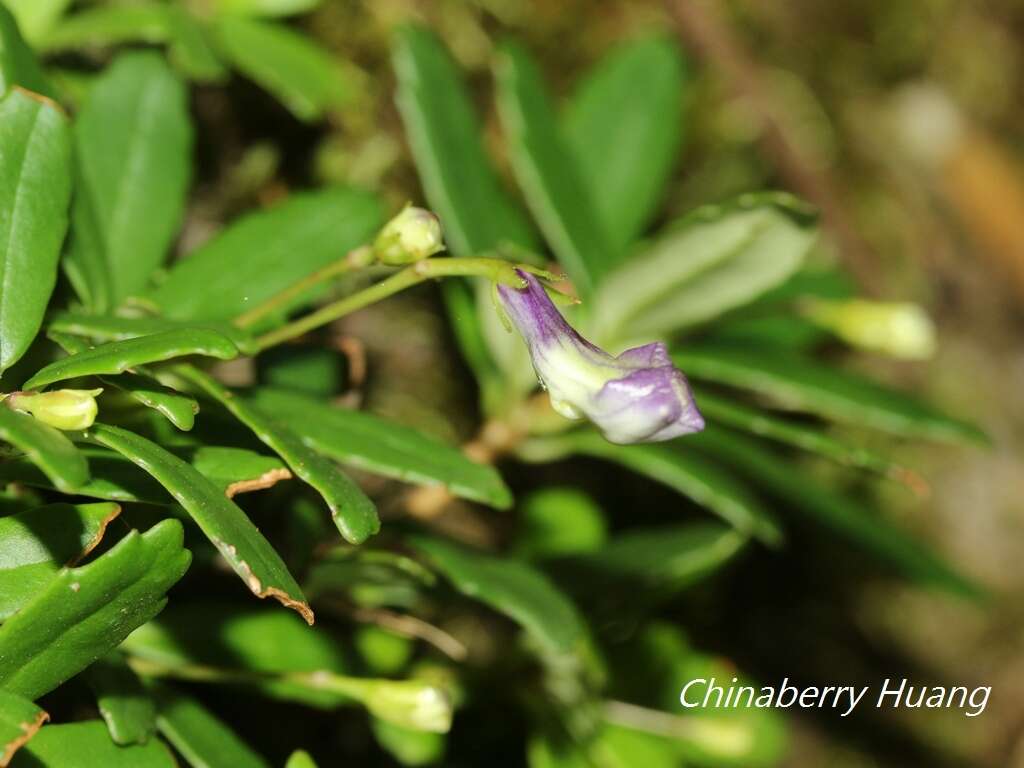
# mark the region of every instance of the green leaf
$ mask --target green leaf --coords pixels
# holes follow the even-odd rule
[[[166,685],[151,683],[150,687],[156,697],[159,707],[157,722],[160,731],[193,768],[269,768],[269,763],[242,741],[236,733],[196,700]]]
[[[316,192],[296,195],[268,210],[249,214],[234,222],[224,231],[190,256],[176,263],[163,283],[149,296],[171,318],[181,320],[228,320],[259,304],[313,272],[344,256],[348,251],[367,242],[382,223],[382,212],[377,199],[365,193],[343,188],[334,188]]]
[[[422,27],[404,26],[398,31],[394,46],[393,63],[399,83],[397,100],[414,158],[428,201],[443,223],[446,240],[455,256],[469,256],[511,244],[527,250],[536,250],[536,242],[529,224],[507,196],[486,154],[481,140],[482,130],[466,87],[453,61],[433,34]]]
[[[767,492],[785,502],[784,508],[803,513],[809,518],[851,541],[913,580],[967,596],[978,596],[979,588],[954,570],[934,554],[911,537],[861,505],[821,485],[805,473],[795,472],[793,466],[757,441],[721,428],[710,427],[700,434],[686,440],[686,450],[715,456],[751,479]]]
[[[244,670],[257,674],[256,688],[267,695],[316,707],[332,708],[338,699],[334,694],[310,689],[288,680],[290,673],[341,672],[345,670],[343,648],[330,634],[319,629],[312,630],[292,614],[260,607],[251,608],[233,603],[199,600],[172,605],[156,620],[141,627],[129,636],[122,648],[134,658],[169,671],[192,667]]]
[[[188,116],[187,90],[160,55],[150,52],[122,53],[92,85],[74,128],[77,169],[76,193],[72,210],[72,244],[65,263],[67,274],[82,302],[93,312],[105,312],[146,288],[155,269],[163,263],[182,217],[191,171],[192,131]]]
[[[122,454],[155,478],[189,514],[252,592],[259,598],[274,597],[284,605],[297,611],[309,624],[313,624],[313,614],[301,590],[274,549],[240,508],[225,497],[219,488],[186,462],[159,446],[135,434],[113,426],[96,424],[87,432],[90,439]]]
[[[15,753],[38,733],[43,724],[49,719],[49,715],[29,700],[0,688],[0,766],[8,766]]]
[[[206,374],[192,367],[180,366],[176,372],[207,394],[253,431],[257,438],[280,456],[296,476],[316,489],[328,504],[336,527],[347,541],[358,545],[379,531],[380,524],[374,504],[348,476],[329,460],[307,445],[290,427],[291,420],[288,414],[272,415],[237,396]]]
[[[649,222],[661,201],[661,196],[675,164],[683,135],[683,106],[689,101],[682,57],[677,44],[661,36],[642,38],[622,45],[604,57],[578,86],[568,107],[564,125],[566,142],[575,160],[613,247],[620,258]]]
[[[523,558],[545,558],[565,556],[598,550],[604,545],[608,535],[606,522],[601,508],[591,496],[571,486],[542,488],[529,494],[519,505],[520,525],[514,544],[514,552]]]
[[[495,64],[499,113],[510,148],[510,156],[517,179],[525,194],[527,202],[558,259],[582,295],[590,295],[594,287],[615,263],[615,252],[562,135],[539,70],[527,52],[519,46],[510,44],[504,47]]]
[[[734,529],[710,521],[673,526],[628,530],[612,538],[606,546],[598,551],[571,558],[573,564],[603,575],[600,579],[588,579],[588,586],[595,592],[599,584],[606,588],[616,583],[626,585],[641,594],[656,590],[676,592],[698,582],[733,558],[744,546],[747,538]]]
[[[673,361],[688,375],[694,378],[750,390],[769,399],[779,406],[811,413],[857,426],[868,427],[899,435],[963,443],[987,443],[987,438],[978,428],[968,423],[946,416],[914,398],[879,385],[870,380],[813,361],[807,358],[777,350],[768,351],[744,346],[704,344],[673,355]]]
[[[869,470],[896,479],[905,472],[890,460],[870,450],[842,442],[819,430],[808,427],[794,421],[772,415],[754,407],[702,390],[696,390],[696,398],[702,414],[712,422],[735,428],[819,455],[843,465]]]
[[[222,53],[244,75],[272,93],[299,119],[310,122],[320,119],[327,112],[346,103],[354,87],[348,75],[331,53],[315,44],[307,37],[281,24],[226,14],[214,21],[216,38]]]
[[[117,376],[100,376],[101,381],[106,385],[121,390],[140,403],[159,412],[176,427],[184,431],[192,430],[199,408],[195,400],[189,396],[178,393],[163,385],[151,376],[133,373],[123,373]],[[48,335],[69,354],[76,354],[87,350],[91,347],[84,339],[60,332],[50,331]]]
[[[144,2],[133,5],[113,5],[88,8],[63,19],[46,37],[42,46],[46,51],[62,51],[88,47],[111,46],[127,42],[163,43],[172,37],[172,8],[166,5]]]
[[[411,542],[452,584],[459,592],[486,604],[516,621],[535,639],[548,649],[565,653],[573,652],[584,639],[584,626],[575,606],[541,573],[523,562],[495,557],[472,551],[440,539],[417,536]]]
[[[11,764],[11,768],[33,768],[37,766],[102,766],[106,768],[176,768],[176,763],[169,749],[161,742],[155,739],[143,746],[122,747],[115,744],[110,738],[104,723],[100,719],[80,722],[46,726],[19,754]]]
[[[183,530],[178,520],[165,520],[141,535],[133,530],[112,549],[88,565],[63,570],[48,583],[47,587],[0,627],[0,687],[34,699],[53,689],[117,646],[130,632],[160,612],[166,602],[165,593],[184,574],[191,556],[182,546]]]
[[[17,20],[18,25],[27,40],[33,44],[43,40],[71,4],[73,0],[4,0],[3,4],[11,11]]]
[[[238,448],[211,446],[190,446],[171,449],[171,453],[190,464],[213,483],[221,493],[230,498],[237,494],[268,487],[291,476],[277,458]],[[121,502],[142,502],[156,504],[174,504],[174,497],[149,475],[124,456],[101,447],[85,446],[79,450],[88,459],[92,477],[75,491],[78,495]],[[54,488],[53,484],[31,463],[22,459],[0,462],[0,480],[42,488]]]
[[[91,665],[83,674],[95,696],[100,713],[107,726],[111,738],[117,745],[145,744],[156,731],[156,707],[151,697],[143,688],[141,682],[119,653],[111,653]]]
[[[58,260],[67,225],[71,186],[71,150],[68,124],[60,109],[47,99],[18,89],[9,92],[0,102],[0,210],[0,373],[21,358],[37,334],[56,281]],[[5,55],[6,47],[1,47],[0,56]],[[0,47],[6,45],[0,37]]]
[[[713,318],[752,301],[788,280],[801,266],[817,235],[802,204],[783,194],[747,195],[729,204],[702,207],[685,216],[645,251],[638,253],[608,277],[595,298],[594,315],[602,338],[629,341],[639,336],[661,336]]]
[[[23,39],[14,15],[0,2],[0,97],[13,87],[18,86],[53,99],[54,93],[32,50]]]
[[[107,526],[120,512],[118,504],[104,503],[74,505],[59,503],[28,510],[0,518],[0,621],[8,618],[44,588],[61,567],[84,557],[102,540]]]
[[[63,358],[41,369],[24,384],[25,390],[38,389],[54,382],[84,376],[105,374],[110,375],[119,374],[138,366],[193,355],[198,355],[225,360],[234,359],[240,352],[230,339],[216,331],[204,327],[166,331],[126,340],[106,343]]]
[[[558,454],[573,453],[612,461],[666,485],[718,515],[743,534],[754,537],[769,545],[778,545],[782,539],[782,533],[773,519],[746,487],[723,468],[691,452],[684,454],[665,444],[618,445],[607,442],[598,433],[584,430],[560,437],[534,441],[535,447],[547,442]]]
[[[320,5],[323,0],[215,0],[216,9],[220,13],[259,17],[280,17],[298,14],[312,10]]]
[[[278,414],[307,445],[340,462],[378,474],[422,485],[442,485],[458,496],[504,509],[511,505],[511,494],[494,467],[473,462],[458,449],[439,442],[412,429],[385,420],[368,413],[334,407],[308,397],[279,390],[260,388],[253,393],[251,401],[264,412]]]
[[[27,414],[18,413],[0,404],[0,439],[12,445],[23,452],[27,460],[39,468],[58,490],[68,493],[73,492],[89,480],[89,469],[85,458],[61,432],[38,421]]]
[[[180,320],[151,316],[125,317],[113,315],[88,315],[65,311],[58,311],[49,318],[48,329],[52,331],[86,337],[99,341],[120,341],[175,330],[189,330],[200,328],[213,330],[227,337],[245,354],[255,354],[258,350],[254,339],[249,333],[227,322]]]

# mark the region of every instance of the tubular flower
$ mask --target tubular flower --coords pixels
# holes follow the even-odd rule
[[[703,430],[704,421],[696,406],[686,378],[671,362],[664,344],[657,342],[630,349],[615,357],[582,338],[563,318],[536,277],[522,271],[517,272],[527,283],[522,290],[499,284],[498,291],[503,308],[526,342],[537,377],[549,393],[553,409],[569,419],[587,418],[596,424],[610,442],[622,444],[662,441]]]

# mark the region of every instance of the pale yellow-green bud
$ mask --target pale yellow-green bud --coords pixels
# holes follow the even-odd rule
[[[374,254],[381,263],[391,265],[404,265],[427,258],[444,249],[442,230],[439,219],[430,211],[408,205],[382,228],[373,245]]]
[[[921,307],[913,303],[881,302],[862,299],[844,300],[811,300],[804,305],[806,316],[851,345],[902,359],[927,359],[933,355],[936,345],[934,324]]]
[[[379,680],[372,683],[369,687],[363,701],[368,710],[377,717],[399,726],[416,730],[443,733],[450,729],[452,718],[452,698],[442,689],[434,685],[416,680],[405,680],[401,681]]]
[[[39,421],[61,430],[83,430],[89,428],[94,423],[98,410],[95,398],[103,389],[85,390],[64,389],[40,393],[24,392],[14,392],[4,400],[8,406],[17,410],[28,412]]]

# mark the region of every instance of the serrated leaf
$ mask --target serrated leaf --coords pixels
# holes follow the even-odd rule
[[[292,430],[309,446],[339,462],[382,475],[422,485],[442,485],[458,496],[504,509],[511,505],[511,494],[494,467],[473,462],[458,449],[439,442],[421,433],[367,413],[333,407],[315,399],[281,390],[261,388],[252,392],[251,401],[266,413],[281,414]]]
[[[502,49],[495,65],[499,113],[508,143],[514,171],[531,209],[555,254],[581,295],[589,295],[616,261],[615,253],[595,206],[568,149],[536,63],[522,47],[510,43]]]
[[[769,545],[778,545],[782,539],[782,534],[775,521],[745,486],[722,467],[690,452],[683,454],[667,444],[616,445],[608,442],[595,432],[581,431],[550,440],[563,452],[589,456],[614,462],[655,480],[675,490],[716,514],[742,533],[756,538]]]
[[[683,108],[689,101],[682,57],[677,44],[663,37],[647,37],[623,44],[605,56],[577,87],[568,107],[564,124],[566,143],[575,160],[619,261],[648,223],[660,203],[662,193],[673,169],[684,133]]]
[[[529,250],[536,250],[536,242],[529,224],[503,190],[481,141],[482,129],[465,85],[453,61],[433,34],[422,27],[406,26],[397,31],[393,52],[393,63],[399,82],[397,101],[415,160],[429,203],[443,223],[446,241],[455,256],[469,256],[510,244]]]
[[[187,431],[192,429],[199,408],[195,400],[189,396],[178,393],[162,384],[151,376],[128,372],[113,376],[99,376],[100,380],[106,385],[121,390],[140,403],[159,412],[180,430]],[[69,354],[77,354],[87,350],[91,347],[85,340],[75,336],[50,330],[48,336],[55,341]]]
[[[662,336],[713,318],[752,301],[786,281],[800,268],[817,235],[806,212],[786,195],[768,194],[746,196],[728,204],[702,207],[683,217],[645,251],[636,254],[607,277],[595,299],[593,314],[602,337],[628,341],[641,336]]]
[[[65,492],[73,492],[89,480],[89,469],[85,458],[68,438],[59,431],[40,422],[26,414],[15,412],[0,403],[0,439],[22,451],[29,462],[39,468],[58,490]]]
[[[273,597],[286,606],[299,612],[308,623],[313,624],[313,614],[300,588],[277,553],[240,508],[225,497],[219,488],[186,462],[159,446],[133,433],[110,425],[95,424],[88,432],[88,438],[122,454],[155,478],[191,516],[251,591],[259,598]]]
[[[255,354],[258,350],[255,340],[249,333],[227,322],[178,320],[152,316],[125,317],[113,315],[89,315],[66,311],[58,311],[49,318],[48,327],[50,331],[86,337],[98,341],[120,341],[175,330],[207,329],[215,331],[228,338],[245,354]]]
[[[107,526],[120,512],[120,506],[112,503],[100,503],[75,505],[59,503],[36,508],[0,518],[0,621],[7,619],[43,589],[60,568],[84,557],[102,540]]]
[[[192,666],[246,670],[264,678],[256,686],[263,692],[278,699],[295,700],[314,707],[333,707],[337,698],[332,694],[312,690],[274,676],[286,677],[290,673],[325,671],[335,673],[344,671],[346,666],[341,646],[329,633],[315,629],[311,630],[292,614],[260,607],[254,608],[204,599],[170,606],[158,619],[136,630],[124,643],[123,649],[134,658],[171,670]]]
[[[144,690],[141,682],[119,653],[111,653],[91,665],[83,674],[96,699],[97,706],[113,741],[118,745],[145,744],[156,731],[156,708],[151,696]]]
[[[417,536],[410,543],[428,558],[431,564],[445,576],[459,592],[478,600],[513,619],[546,648],[563,653],[573,652],[585,637],[582,620],[572,602],[540,572],[520,561],[492,556],[470,550],[440,539]]]
[[[232,64],[247,77],[272,93],[299,119],[310,122],[319,119],[328,111],[345,104],[353,90],[353,84],[332,53],[318,46],[307,37],[283,25],[229,14],[215,19],[214,27],[219,49]]]
[[[53,99],[54,93],[33,52],[23,38],[14,15],[0,2],[0,97],[13,87],[18,86]]]
[[[191,172],[192,129],[188,117],[186,88],[158,54],[151,52],[121,53],[92,86],[74,125],[77,172],[76,194],[72,208],[72,244],[64,263],[67,274],[80,299],[92,312],[104,312],[116,307],[127,297],[141,293],[164,260],[181,219]]]
[[[946,416],[928,405],[906,394],[882,386],[870,380],[814,361],[809,358],[776,350],[767,351],[747,346],[707,344],[688,348],[673,355],[673,361],[691,377],[749,390],[766,397],[782,407],[804,411],[853,425],[872,428],[899,435],[965,443],[987,443],[986,436],[976,427],[963,421]]]
[[[45,367],[32,376],[24,385],[25,389],[37,389],[57,381],[89,375],[116,375],[141,365],[195,355],[227,360],[238,356],[239,350],[229,338],[214,330],[203,328],[192,328],[166,331],[130,339],[102,344],[68,356]]]
[[[29,700],[0,688],[0,768],[6,768],[18,750],[37,734],[42,725],[49,719],[49,715]]]
[[[194,768],[269,768],[269,763],[242,741],[238,735],[197,700],[163,684],[150,683],[150,689],[155,696],[158,706],[157,724],[161,733]]]
[[[854,501],[823,486],[805,473],[796,473],[791,465],[755,440],[721,428],[713,427],[685,442],[687,450],[715,456],[749,477],[768,493],[784,501],[786,508],[803,514],[853,542],[911,579],[966,596],[978,596],[979,588],[910,536]]]
[[[159,613],[166,601],[165,592],[185,573],[191,556],[182,546],[183,530],[178,520],[165,520],[143,534],[132,531],[109,551],[88,565],[63,570],[52,579],[45,588],[0,627],[0,687],[34,699],[53,689],[117,646],[130,632]]]
[[[154,739],[143,746],[120,747],[111,740],[104,724],[100,719],[47,726],[19,754],[11,764],[11,768],[33,768],[37,766],[102,766],[106,768],[176,768],[176,763],[169,749],[159,740]]]
[[[204,393],[218,402],[255,434],[257,438],[281,457],[296,476],[316,489],[328,504],[336,527],[347,541],[358,545],[379,531],[380,524],[375,505],[350,478],[328,459],[306,444],[290,426],[290,421],[286,414],[272,415],[237,396],[210,376],[190,366],[180,366],[176,370],[180,376],[199,387]]]
[[[834,438],[818,429],[811,428],[795,421],[775,416],[761,409],[746,405],[741,402],[698,389],[695,395],[702,414],[712,422],[735,428],[816,454],[846,466],[856,467],[894,478],[901,474],[901,470],[890,460],[868,449],[848,444]]]
[[[382,223],[382,212],[377,199],[365,193],[343,188],[333,188],[322,191],[295,195],[270,209],[249,214],[232,223],[220,234],[191,255],[175,264],[164,282],[149,295],[169,318],[180,320],[226,320],[243,313],[315,271],[344,256],[350,250],[367,242]]]
[[[67,226],[71,187],[71,156],[70,133],[66,118],[53,101],[15,88],[0,100],[0,373],[21,358],[37,334],[56,281],[58,261]],[[7,42],[0,40],[0,57],[17,53],[6,50]],[[7,66],[0,58],[0,67]],[[0,78],[6,77],[0,68]]]

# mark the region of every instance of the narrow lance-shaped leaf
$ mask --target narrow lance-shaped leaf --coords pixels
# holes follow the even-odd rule
[[[135,52],[120,55],[94,84],[74,126],[77,172],[76,194],[72,210],[73,241],[64,266],[81,301],[95,313],[115,308],[124,298],[141,293],[166,256],[182,215],[191,169],[192,133],[187,112],[187,93],[182,83],[157,53]]]
[[[684,455],[674,449],[672,444],[615,445],[604,440],[596,433],[585,430],[554,438],[537,439],[524,446],[523,456],[529,460],[574,454],[590,456],[614,462],[666,485],[718,515],[743,534],[753,536],[770,546],[781,543],[782,533],[775,521],[744,485],[719,465],[691,452]],[[684,443],[694,439],[691,434],[685,438]]]
[[[243,449],[214,446],[191,446],[171,449],[172,453],[191,465],[214,484],[218,491],[228,498],[243,493],[269,487],[292,476],[279,459]],[[121,454],[96,446],[84,446],[79,451],[88,459],[91,473],[89,481],[76,488],[76,494],[89,497],[121,502],[139,502],[168,505],[174,503],[174,497],[146,472]],[[31,487],[53,488],[54,484],[31,463],[22,459],[13,459],[0,463],[0,481],[20,483]]]
[[[103,344],[66,357],[43,368],[30,378],[24,385],[24,389],[36,389],[58,381],[82,376],[121,373],[137,366],[193,355],[205,356],[225,360],[238,356],[238,349],[227,337],[216,331],[204,328],[194,328],[167,331],[131,339]]]
[[[40,469],[59,491],[73,492],[89,480],[89,469],[85,457],[77,450],[72,442],[59,431],[40,422],[28,415],[16,412],[0,403],[0,438],[25,453],[26,459]]]
[[[87,433],[88,438],[125,456],[155,478],[190,515],[252,592],[259,598],[272,597],[301,614],[309,624],[313,624],[313,614],[300,588],[277,553],[240,508],[225,497],[214,484],[186,462],[157,445],[135,434],[113,426],[96,424]]]
[[[598,214],[565,142],[536,64],[523,48],[509,43],[500,53],[495,67],[499,111],[508,141],[514,170],[530,206],[554,252],[581,294],[590,295],[594,287],[614,264],[615,254]]]
[[[566,143],[572,153],[619,260],[626,255],[627,249],[640,234],[656,210],[676,160],[684,131],[682,107],[690,102],[681,53],[677,44],[663,37],[646,37],[621,45],[604,57],[578,86],[568,107],[564,123]]]
[[[56,280],[58,259],[66,231],[71,190],[71,162],[69,128],[65,117],[52,101],[15,88],[0,100],[0,373],[21,358],[39,331]],[[0,56],[4,55],[4,43],[0,42]],[[0,24],[5,12],[0,7]]]
[[[857,426],[868,427],[900,435],[956,442],[983,443],[987,440],[978,428],[966,422],[946,416],[913,397],[880,385],[868,379],[820,364],[802,356],[744,346],[705,344],[688,348],[673,355],[673,360],[693,378],[750,390],[769,398],[782,407],[809,412]]]
[[[41,591],[60,568],[84,557],[101,541],[108,525],[120,512],[120,506],[112,503],[81,504],[77,505],[59,503],[36,508],[5,517],[0,517],[0,621],[9,617]]]
[[[230,224],[226,229],[188,257],[175,263],[164,281],[149,296],[169,318],[180,320],[227,320],[243,313],[319,269],[345,256],[348,251],[366,243],[382,224],[382,212],[378,201],[368,194],[344,188],[334,188],[315,192],[295,195],[267,210],[251,213]],[[300,298],[299,303],[310,300],[308,295]]]
[[[151,739],[147,744],[123,747],[116,744],[111,740],[104,723],[99,719],[47,726],[22,751],[26,761],[15,760],[12,767],[57,766],[96,765],[105,768],[177,768],[177,763],[168,747],[157,739]],[[83,763],[83,758],[90,762]]]
[[[155,697],[158,705],[157,725],[161,733],[186,759],[190,765],[206,768],[269,768],[269,763],[251,748],[231,729],[198,701],[164,684],[150,682],[148,687]]]
[[[153,701],[134,672],[129,668],[121,654],[115,652],[107,655],[90,666],[83,675],[96,697],[96,704],[114,742],[119,745],[145,744],[156,731],[156,709]]]
[[[459,496],[501,508],[511,506],[511,494],[494,467],[475,463],[459,450],[432,439],[416,431],[369,414],[330,406],[311,398],[280,390],[261,388],[252,393],[252,402],[265,412],[287,414],[287,422],[306,444],[337,461],[382,475],[420,484],[440,484]]]
[[[934,585],[962,595],[978,596],[978,587],[955,571],[938,557],[911,537],[855,502],[822,486],[806,476],[794,473],[792,466],[755,440],[721,428],[710,428],[687,442],[687,450],[710,454],[726,461],[738,471],[750,477],[769,493],[785,501],[788,509],[800,512],[855,543],[909,577],[922,583]]]
[[[417,536],[411,543],[428,558],[431,564],[444,574],[457,590],[486,604],[513,619],[547,648],[562,653],[572,652],[584,638],[583,623],[574,605],[540,572],[520,561],[500,558],[472,551],[440,539]]]
[[[0,2],[0,97],[13,87],[18,86],[50,98],[55,95],[41,68],[35,55],[22,36],[14,15]]]
[[[234,394],[208,375],[190,366],[179,366],[175,371],[218,402],[251,430],[266,445],[281,457],[296,476],[316,489],[328,504],[336,526],[346,540],[358,544],[379,531],[380,524],[374,504],[351,479],[332,462],[307,445],[288,425],[290,421],[287,414],[271,415]]]
[[[307,121],[319,119],[326,112],[345,103],[353,90],[353,84],[332,53],[318,46],[307,37],[283,25],[226,14],[215,21],[215,30],[219,49],[234,66],[252,80],[275,95],[297,118]]]
[[[114,315],[94,315],[65,311],[57,311],[48,320],[48,331],[81,336],[100,342],[125,340],[170,331],[202,328],[215,331],[227,337],[245,354],[254,354],[259,350],[252,335],[228,322],[180,320],[174,320],[163,317],[150,316],[125,317]]]
[[[143,534],[133,531],[108,552],[87,565],[63,570],[48,583],[47,587],[0,627],[0,688],[34,699],[53,689],[117,646],[130,632],[160,612],[166,602],[165,592],[183,575],[190,561],[190,553],[182,547],[183,529],[177,520],[165,520]]]
[[[36,735],[41,727],[49,718],[48,714],[27,699],[11,692],[0,689],[0,768],[7,768],[17,751]]]
[[[187,431],[192,428],[199,409],[195,400],[187,395],[183,395],[163,385],[151,376],[132,373],[122,373],[116,376],[101,376],[100,380],[107,385],[121,390],[142,404],[159,412],[180,430]],[[68,334],[51,331],[47,335],[62,347],[68,354],[76,354],[88,350],[90,346],[84,339]]]

